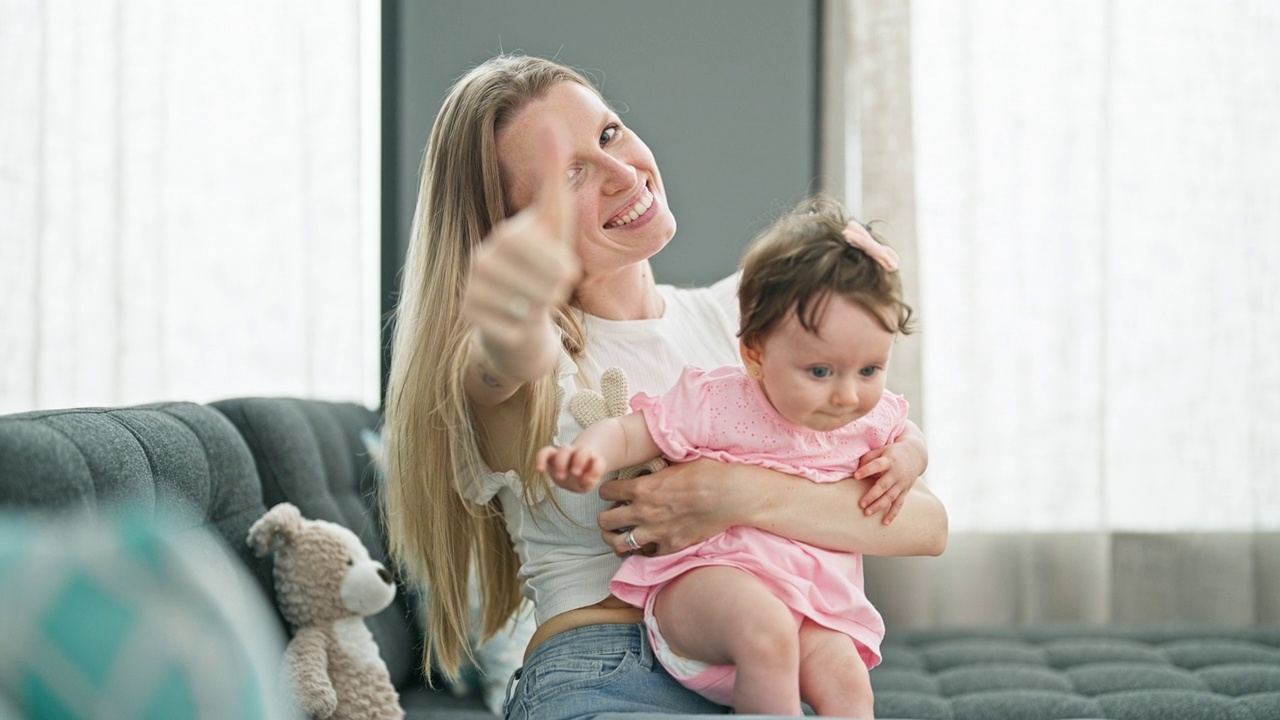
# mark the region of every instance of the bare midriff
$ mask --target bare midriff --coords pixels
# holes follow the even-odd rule
[[[643,622],[643,612],[639,609],[611,596],[597,603],[567,611],[549,619],[538,627],[531,639],[525,652],[525,660],[544,641],[563,632],[585,626],[611,624],[633,624]]]

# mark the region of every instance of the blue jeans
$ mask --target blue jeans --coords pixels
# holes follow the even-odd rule
[[[555,635],[539,645],[512,679],[514,690],[509,687],[506,714],[507,720],[584,720],[602,713],[726,714],[728,710],[681,686],[655,659],[643,624],[588,625]]]

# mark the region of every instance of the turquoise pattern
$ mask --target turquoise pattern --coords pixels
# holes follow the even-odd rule
[[[29,521],[21,517],[10,517],[4,522],[0,522],[0,586],[7,582],[10,575],[15,572],[29,554],[27,547],[32,534]]]
[[[149,706],[142,714],[143,720],[190,720],[200,717],[190,685],[184,672],[178,667],[170,666],[158,686]]]
[[[168,531],[163,524],[137,517],[100,521],[83,517],[36,522],[0,514],[0,677],[0,708],[10,707],[31,720],[89,720],[100,717],[175,720],[238,718],[269,720],[286,716],[276,675],[285,645],[282,631],[260,589],[214,534],[201,530]]]
[[[115,527],[118,533],[121,553],[126,555],[140,562],[142,566],[149,567],[158,578],[164,576],[164,538],[158,534],[153,526],[145,520],[140,518],[116,523]]]
[[[45,682],[43,678],[35,674],[29,674],[25,679],[23,697],[27,716],[44,720],[75,720],[81,717],[64,704],[57,692]]]
[[[104,686],[114,665],[121,645],[134,631],[137,618],[135,612],[83,573],[77,572],[71,575],[65,587],[42,619],[41,627],[45,638],[99,690]]]

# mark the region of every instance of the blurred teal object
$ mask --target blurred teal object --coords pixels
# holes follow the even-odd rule
[[[264,720],[292,716],[277,693],[277,672],[285,643],[262,592],[217,537],[203,530],[166,530],[180,525],[129,517],[98,519],[82,515],[42,516],[0,515],[0,693],[0,715],[35,719],[122,718],[189,720],[231,717]]]

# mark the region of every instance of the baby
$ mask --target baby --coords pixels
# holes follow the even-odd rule
[[[884,387],[895,336],[911,332],[911,308],[903,301],[896,254],[829,199],[815,197],[776,222],[755,241],[744,257],[739,288],[741,365],[710,370],[687,367],[676,385],[661,398],[638,394],[631,402],[633,413],[592,424],[568,446],[542,448],[536,466],[563,488],[580,492],[593,490],[605,474],[661,455],[676,463],[703,457],[766,467],[820,482],[842,481],[901,433],[907,421],[907,402]],[[749,527],[734,527],[706,541],[662,557],[629,556],[610,584],[613,595],[642,609],[657,658],[683,685],[740,713],[799,715],[802,699],[822,715],[870,718],[874,704],[868,671],[878,663],[884,623],[863,592],[862,555],[824,549]],[[899,498],[911,481],[879,489]]]

